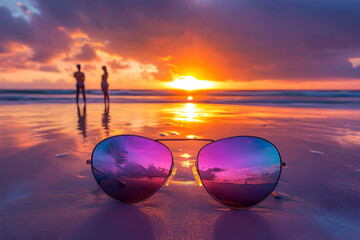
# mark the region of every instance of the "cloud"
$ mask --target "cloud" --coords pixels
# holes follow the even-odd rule
[[[22,42],[22,39],[29,39],[31,35],[31,32],[29,28],[29,23],[25,20],[22,18],[17,18],[13,17],[11,13],[6,7],[0,6],[0,40],[2,44],[9,41]]]
[[[75,84],[67,82],[63,79],[59,79],[53,82],[46,78],[41,78],[43,79],[34,79],[31,81],[24,81],[18,82],[8,81],[4,79],[0,79],[1,84],[1,88],[6,89],[33,89],[33,86],[36,85],[38,90],[39,89],[55,89],[53,88],[60,89],[66,89],[73,88]]]
[[[68,33],[78,31],[103,44],[102,51],[141,63],[154,65],[158,71],[145,73],[161,80],[170,80],[172,74],[193,75],[200,79],[248,81],[262,79],[319,79],[354,78],[359,76],[359,69],[353,68],[348,59],[360,57],[360,2],[355,0],[322,2],[321,0],[288,2],[279,0],[269,2],[268,0],[222,1],[162,0],[150,1],[146,0],[130,1],[109,0],[105,2],[97,0],[66,0],[60,1],[38,0],[37,7],[40,13],[31,14],[30,23],[21,18],[16,18],[4,7],[0,7],[0,41],[5,42],[14,41],[27,45],[35,51],[30,61],[46,63],[70,53],[74,42]],[[96,52],[89,44],[85,44],[79,54],[75,56],[78,60],[91,62],[97,59]],[[112,68],[117,70],[123,67],[121,63],[113,62]],[[172,56],[165,60],[163,56]]]
[[[4,46],[0,44],[0,55],[2,53],[6,53],[7,51],[7,50]]]
[[[119,70],[129,69],[130,67],[131,66],[125,63],[120,60],[113,59],[113,60],[107,62],[107,63],[110,67],[112,71],[116,73]]]
[[[242,181],[246,181],[249,183],[255,183],[259,184],[264,183],[269,183],[276,182],[278,178],[280,172],[276,171],[272,173],[266,172],[264,172],[260,174],[248,173],[245,174],[248,176],[243,179],[238,179]]]
[[[163,168],[157,167],[153,165],[151,165],[146,168],[140,164],[139,164],[135,162],[127,162],[119,168],[117,174],[122,177],[133,178],[146,178],[151,179],[159,177],[163,178],[167,176],[169,172],[170,171]]]
[[[212,180],[216,179],[216,173],[224,171],[226,171],[226,169],[222,169],[217,167],[213,168],[208,168],[205,172],[204,170],[200,170],[200,175],[202,180]]]
[[[23,12],[25,15],[30,15],[31,13],[28,7],[27,7],[19,2],[17,4]]]
[[[58,23],[53,20],[54,19],[46,15],[45,13],[41,15],[33,14],[31,17],[31,21],[29,22],[20,17],[13,17],[8,9],[5,7],[0,6],[0,40],[2,44],[14,43],[26,45],[33,50],[33,55],[27,60],[36,62],[47,63],[51,60],[70,50],[70,44],[72,40],[67,34],[58,28]]]
[[[96,65],[94,64],[85,64],[83,68],[84,71],[95,71],[96,69]]]
[[[127,162],[128,154],[128,153],[125,149],[122,142],[118,140],[116,139],[118,138],[111,138],[101,145],[105,152],[106,153],[114,158],[115,162],[116,165],[120,166],[126,162]]]
[[[0,71],[3,72],[8,72],[15,71],[19,69],[33,69],[35,70],[37,65],[35,63],[29,62],[29,58],[31,58],[32,54],[31,48],[30,50],[28,46],[27,46],[16,44],[7,44],[3,45],[3,52],[0,56]]]
[[[50,72],[60,72],[56,65],[43,65],[39,67],[40,72],[41,71]]]
[[[81,52],[79,54],[75,55],[73,60],[83,61],[90,62],[94,60],[98,59],[97,55],[94,49],[89,46],[89,44],[84,44],[81,49]]]

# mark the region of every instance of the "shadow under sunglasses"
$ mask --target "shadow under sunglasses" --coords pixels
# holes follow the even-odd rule
[[[197,160],[193,170],[194,177],[199,186],[203,186],[214,199],[227,207],[241,209],[250,207],[260,202],[272,193],[276,197],[280,197],[273,192],[279,180],[282,168],[286,164],[281,159],[279,152],[272,143],[262,138],[250,136],[238,136],[220,139],[215,141],[210,139],[159,139],[155,140],[137,135],[119,135],[105,139],[96,145],[92,154],[91,164],[94,177],[102,190],[111,197],[123,203],[131,204],[141,202],[152,196],[164,183],[168,186],[175,175],[177,170],[174,166],[173,156],[170,150],[162,141],[206,141],[210,142],[201,148],[197,156]]]

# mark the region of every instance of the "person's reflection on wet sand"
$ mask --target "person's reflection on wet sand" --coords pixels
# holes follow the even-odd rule
[[[83,113],[82,115],[80,109],[79,105],[77,105],[78,121],[78,128],[77,128],[83,136],[84,138],[88,137],[86,135],[86,105],[84,105],[83,109]]]
[[[111,120],[111,118],[109,112],[110,107],[109,105],[105,105],[104,112],[102,115],[102,125],[104,129],[104,133],[105,131],[106,136],[109,136],[110,129],[109,128],[109,124]]]

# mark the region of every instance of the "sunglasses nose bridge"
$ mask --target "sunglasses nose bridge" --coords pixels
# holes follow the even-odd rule
[[[175,176],[177,169],[178,168],[174,167],[173,168],[171,171],[170,175],[166,181],[166,184],[164,185],[169,186],[172,180]]]

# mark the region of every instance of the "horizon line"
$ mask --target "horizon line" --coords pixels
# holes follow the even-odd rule
[[[144,90],[151,91],[155,90],[168,91],[176,91],[189,92],[210,91],[360,91],[360,87],[359,89],[198,89],[194,90],[178,89],[163,89],[157,88],[159,89],[153,88],[155,89],[109,89],[109,91],[133,91]],[[62,89],[58,88],[54,89],[48,88],[1,88],[0,86],[0,90],[31,90],[60,90],[58,91],[65,90],[71,90],[76,91],[76,89],[72,88],[64,88]],[[99,88],[89,88],[91,89],[86,89],[85,91],[102,90]]]

